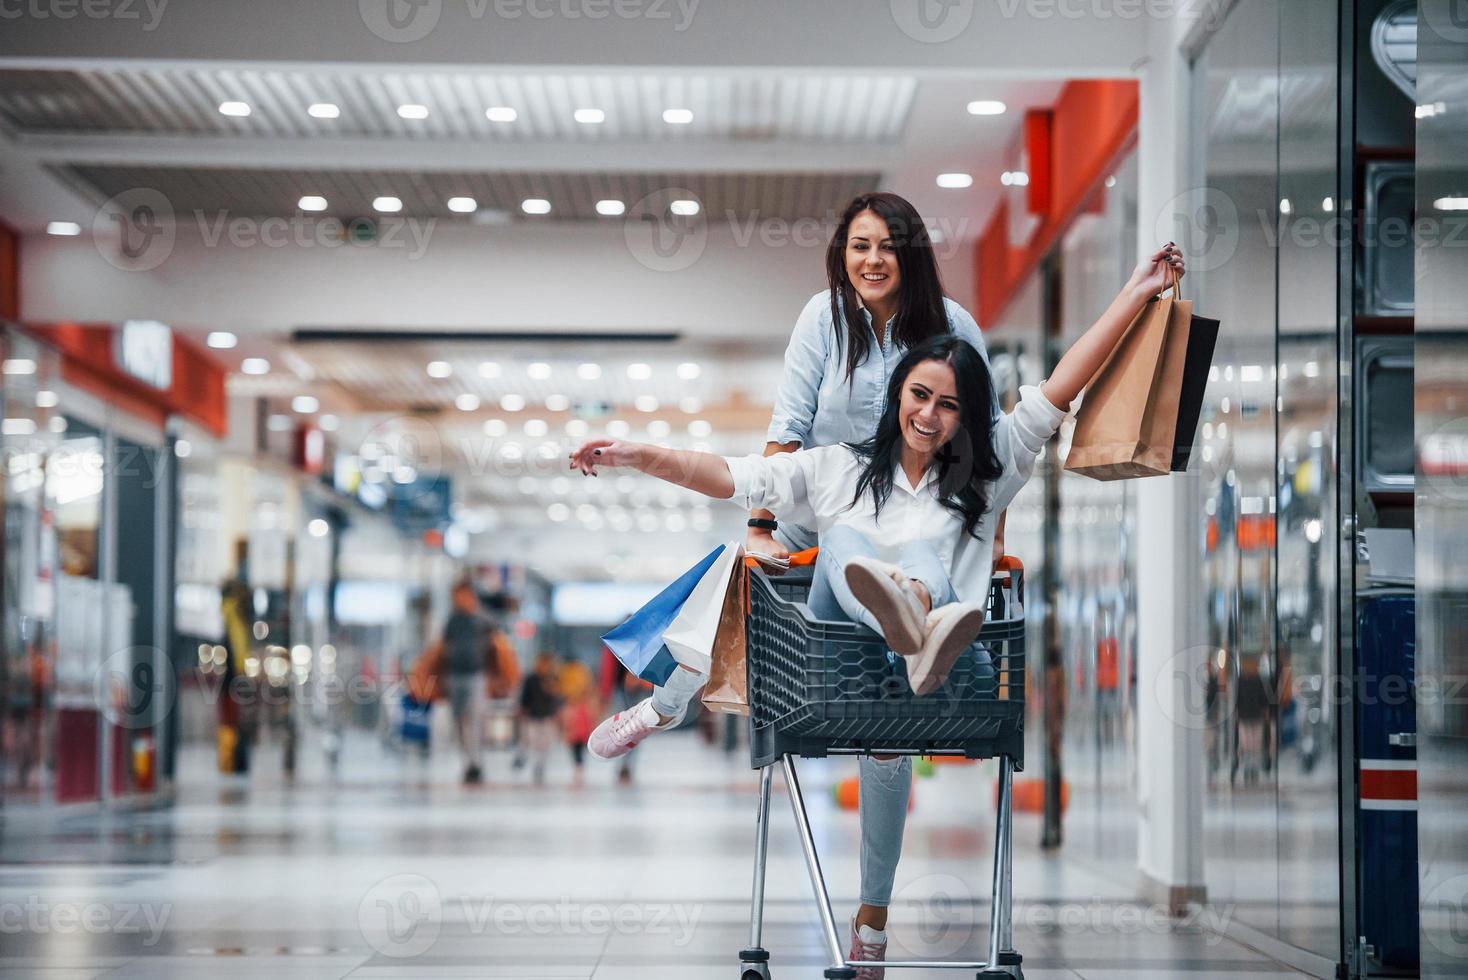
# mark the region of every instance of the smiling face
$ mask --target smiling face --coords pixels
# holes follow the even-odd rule
[[[930,456],[951,440],[960,428],[961,416],[954,370],[946,360],[925,360],[913,367],[903,382],[898,418],[901,433],[905,444],[911,451]]]
[[[853,218],[848,228],[844,253],[846,272],[856,292],[867,307],[894,308],[900,287],[900,273],[888,226],[873,210],[863,210]]]

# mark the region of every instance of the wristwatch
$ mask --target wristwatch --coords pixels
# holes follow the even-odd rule
[[[773,531],[777,530],[779,525],[777,521],[768,519],[750,518],[747,522],[747,526],[753,528],[758,528]]]

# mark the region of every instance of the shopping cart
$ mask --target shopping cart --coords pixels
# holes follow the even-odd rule
[[[986,622],[978,641],[989,651],[992,668],[971,652],[960,657],[942,689],[919,699],[912,694],[901,659],[888,657],[886,641],[864,626],[813,620],[804,602],[812,581],[810,569],[793,570],[777,578],[750,570],[747,646],[752,762],[761,771],[749,946],[740,952],[741,980],[770,980],[769,954],[761,944],[769,813],[774,762],[781,765],[832,964],[823,973],[830,980],[852,980],[857,966],[976,969],[980,977],[1023,977],[1021,955],[1013,949],[1011,875],[1012,849],[1011,796],[1013,771],[1023,769],[1024,663],[1023,572],[1020,560],[1007,556],[1000,561],[990,589]],[[845,958],[796,771],[795,758],[835,755],[943,755],[1000,760],[996,846],[993,870],[988,960],[980,962],[920,961],[852,962]]]

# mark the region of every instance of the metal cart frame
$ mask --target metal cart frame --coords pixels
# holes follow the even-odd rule
[[[945,714],[943,723],[901,717],[907,710],[922,713],[910,691],[896,693],[885,679],[873,699],[871,684],[841,691],[842,680],[813,667],[806,675],[807,694],[832,695],[828,705],[842,704],[828,720],[812,721],[806,704],[797,713],[806,733],[778,732],[782,720],[767,707],[768,685],[762,685],[768,643],[791,643],[789,628],[796,629],[795,649],[819,657],[829,645],[839,647],[830,656],[850,656],[858,646],[885,651],[885,642],[863,626],[814,622],[795,597],[809,585],[810,574],[788,574],[778,585],[761,572],[751,572],[748,657],[752,760],[760,774],[749,943],[740,953],[741,980],[770,980],[769,953],[761,944],[771,795],[775,760],[781,765],[830,960],[822,975],[829,980],[853,980],[859,967],[969,969],[984,977],[1023,978],[1022,957],[1012,946],[1012,773],[1023,768],[1024,663],[1023,568],[1019,560],[1006,556],[999,564],[990,592],[989,617],[980,638],[993,658],[995,690],[982,704],[1002,707],[994,712],[965,701],[972,714],[964,721]],[[795,757],[866,755],[945,755],[999,758],[998,808],[986,961],[847,961],[796,772]],[[881,703],[881,721],[862,716],[861,705]],[[784,640],[771,633],[771,616],[784,620]],[[884,743],[884,731],[897,733]]]

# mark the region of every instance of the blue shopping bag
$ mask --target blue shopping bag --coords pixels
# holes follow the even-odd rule
[[[701,580],[723,552],[727,545],[720,545],[620,625],[601,637],[605,644],[630,672],[655,685],[663,685],[679,665],[664,644],[664,635]]]

